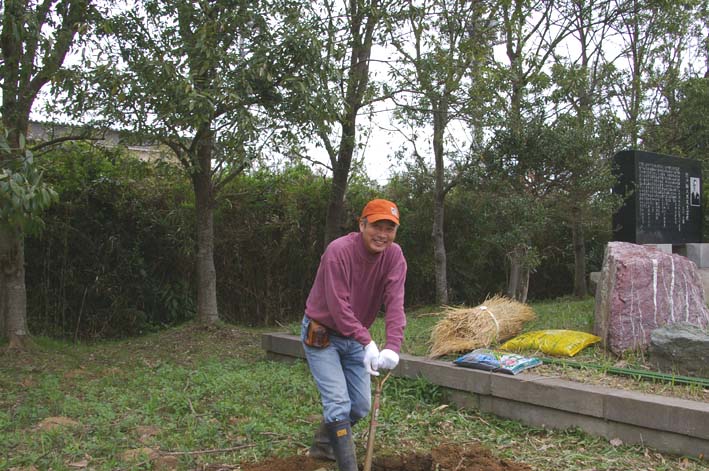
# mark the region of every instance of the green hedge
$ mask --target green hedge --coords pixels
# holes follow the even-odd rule
[[[190,189],[170,167],[156,168],[119,154],[82,145],[70,145],[44,155],[45,178],[58,192],[60,201],[45,214],[46,227],[40,235],[26,239],[28,318],[32,332],[67,337],[113,337],[136,334],[149,328],[181,322],[193,315],[192,262],[192,215],[190,209]]]
[[[47,178],[61,198],[45,215],[46,228],[40,235],[26,239],[28,319],[32,332],[68,338],[105,338],[127,336],[181,322],[195,316],[193,258],[195,251],[193,189],[182,171],[168,165],[150,165],[116,153],[74,143],[40,157]],[[223,191],[215,211],[215,258],[220,316],[224,321],[250,325],[272,325],[299,319],[323,249],[324,227],[330,181],[304,166],[295,165],[279,171],[263,170],[234,179]],[[505,288],[505,255],[497,242],[502,227],[497,212],[495,195],[462,186],[449,193],[446,203],[446,241],[451,303],[475,304]],[[397,175],[384,190],[370,181],[355,176],[350,183],[342,232],[357,230],[358,213],[369,198],[380,196],[392,199],[399,204],[403,221],[397,239],[404,249],[409,267],[406,297],[408,307],[433,303],[435,294],[431,233],[431,181],[418,174]],[[545,235],[541,260],[530,285],[530,298],[550,298],[570,293],[573,258],[567,231],[556,223]],[[594,234],[588,247],[592,259],[602,255],[603,234]]]

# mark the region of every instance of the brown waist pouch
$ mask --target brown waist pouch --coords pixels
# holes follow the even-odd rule
[[[327,328],[323,325],[311,319],[310,320],[306,337],[304,343],[308,346],[318,348],[323,348],[330,345],[329,333]]]

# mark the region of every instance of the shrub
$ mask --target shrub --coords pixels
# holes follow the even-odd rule
[[[181,206],[188,205],[186,183],[171,169],[152,165],[109,151],[80,144],[72,144],[54,150],[42,156],[46,180],[59,193],[59,201],[45,215],[46,228],[39,236],[27,238],[28,321],[34,333],[48,333],[63,337],[116,337],[135,334],[150,327],[177,323],[192,315],[191,264],[189,255],[192,245],[189,214]]]

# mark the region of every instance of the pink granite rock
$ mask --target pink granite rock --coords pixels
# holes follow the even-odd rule
[[[667,324],[683,322],[704,328],[709,324],[709,310],[706,305],[700,276],[696,265],[686,257],[665,253],[655,248],[623,242],[610,242],[607,246],[600,278],[596,292],[594,332],[601,337],[604,346],[617,355],[627,350],[644,349],[649,344],[652,330]]]

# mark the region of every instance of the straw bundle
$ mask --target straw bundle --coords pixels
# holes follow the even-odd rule
[[[535,318],[535,312],[527,305],[502,296],[495,296],[486,300],[483,304],[472,308],[468,307],[447,307],[443,312],[447,316],[436,324],[432,332],[430,341],[431,347],[429,356],[433,358],[452,353],[468,352],[477,348],[488,347],[494,342],[502,342],[519,334],[524,323]]]

